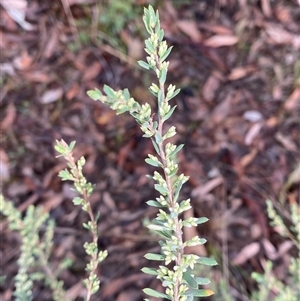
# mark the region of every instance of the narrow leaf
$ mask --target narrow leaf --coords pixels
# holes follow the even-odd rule
[[[165,260],[165,256],[162,254],[148,253],[144,255],[145,258],[149,260],[161,261]]]
[[[128,101],[130,98],[130,94],[128,89],[126,89],[128,88],[124,89],[123,94],[126,101]]]
[[[158,106],[160,107],[162,104],[163,99],[163,95],[162,90],[159,90],[157,98],[158,98]]]
[[[165,298],[169,300],[170,300],[169,296],[168,296],[165,294],[149,288],[145,288],[144,290],[143,288],[143,292],[148,295],[152,297],[159,298]]]
[[[145,162],[152,166],[157,167],[161,167],[162,166],[160,162],[155,161],[149,158],[147,158],[146,157]]]
[[[168,100],[170,100],[176,96],[177,95],[178,95],[181,90],[180,89],[176,89],[172,95],[173,96],[168,97]]]
[[[160,208],[164,208],[166,206],[162,206],[159,202],[152,200],[150,200],[146,202],[149,206]]]
[[[182,145],[177,146],[175,150],[172,152],[171,152],[169,156],[171,157],[178,153],[184,146],[184,144],[180,144]]]
[[[177,106],[175,106],[171,108],[167,114],[163,117],[163,121],[165,121],[170,118]]]
[[[183,181],[179,181],[179,182],[176,188],[174,195],[174,200],[177,201],[178,200],[179,194],[183,184]]]
[[[198,288],[198,284],[194,277],[188,272],[184,272],[186,273],[183,273],[183,279],[188,283],[190,287],[196,289]]]
[[[155,53],[155,49],[152,44],[149,40],[148,38],[146,41],[145,39],[145,44],[147,49],[152,53]]]
[[[152,67],[150,65],[145,62],[141,60],[140,59],[137,63],[143,68],[147,70],[148,70]]]
[[[155,184],[154,186],[155,190],[159,191],[162,195],[166,195],[168,194],[168,190],[164,187],[158,184]]]
[[[73,149],[76,143],[76,141],[72,141],[68,147],[68,150],[71,152]]]
[[[157,153],[158,154],[160,154],[159,148],[156,142],[152,139],[151,140],[155,150]]]
[[[210,266],[218,265],[218,264],[213,258],[203,257],[199,257],[197,260],[198,263],[201,264],[207,265]]]
[[[156,269],[152,268],[145,267],[141,269],[142,272],[146,274],[152,275],[156,275],[154,276],[158,275],[158,273]]]
[[[170,239],[171,239],[172,235],[171,236],[170,232],[166,231],[157,231],[158,234],[165,238]]]
[[[157,144],[159,144],[163,141],[161,136],[157,133],[155,135],[155,140]]]
[[[195,279],[198,285],[206,285],[210,283],[210,280],[206,278],[199,277],[195,277]]]
[[[198,218],[196,221],[196,222],[198,225],[204,223],[208,221],[209,219],[205,217],[200,217],[202,218]]]
[[[215,293],[212,290],[208,289],[190,289],[183,294],[183,295],[187,296],[202,297],[207,297],[212,295]]]
[[[160,225],[153,224],[149,224],[148,226],[147,224],[147,228],[154,231],[164,231],[169,230],[165,227]]]
[[[115,98],[115,92],[112,88],[107,85],[106,86],[105,84],[103,89],[107,96],[112,97],[110,98]]]
[[[159,78],[159,82],[160,84],[164,84],[166,80],[167,71],[168,70],[165,69],[161,70],[161,73]]]
[[[170,46],[166,51],[161,58],[162,63],[166,58],[167,58],[171,51],[173,47],[174,46]]]

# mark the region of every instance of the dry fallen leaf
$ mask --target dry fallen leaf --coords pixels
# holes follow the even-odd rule
[[[279,132],[277,132],[275,136],[275,139],[283,145],[287,150],[297,152],[298,148],[296,144],[287,136]]]
[[[258,152],[259,151],[255,148],[256,149],[252,149],[251,152],[243,156],[240,161],[240,166],[244,168],[250,164],[254,159],[256,156]]]
[[[220,79],[213,74],[209,76],[209,77],[204,84],[202,89],[202,93],[204,97],[207,101],[211,101],[214,100],[215,95],[220,86]]]
[[[60,99],[63,95],[63,90],[60,86],[59,88],[49,90],[44,93],[40,99],[40,102],[43,104],[48,104],[56,101]]]
[[[292,20],[293,19],[291,15],[292,10],[283,4],[278,4],[274,9],[275,16],[283,23],[290,23]]]
[[[5,151],[0,149],[0,178],[2,182],[3,183],[9,180],[10,178],[10,167],[9,160],[8,156]]]
[[[259,252],[260,248],[260,246],[258,242],[254,242],[247,245],[245,246],[232,261],[234,265],[241,265],[245,263],[245,262],[253,257]]]
[[[231,81],[240,79],[246,76],[250,73],[254,71],[256,69],[252,66],[241,66],[243,67],[239,67],[232,69],[232,70],[228,76],[228,80],[232,80]]]
[[[3,119],[0,124],[1,129],[2,131],[6,131],[9,127],[11,127],[15,120],[17,114],[16,113],[16,109],[14,105],[12,103],[8,105],[5,117]]]
[[[21,70],[25,70],[29,68],[31,66],[33,59],[28,53],[27,51],[23,51],[21,55],[17,57],[14,58],[13,63],[14,67],[17,69]]]
[[[235,98],[234,92],[229,92],[224,100],[221,102],[216,106],[215,107],[210,116],[209,121],[214,124],[218,124],[222,122],[232,111],[232,106],[234,102],[234,96]]]
[[[220,176],[209,181],[203,185],[200,186],[192,190],[191,194],[193,197],[200,196],[204,196],[214,189],[218,186],[222,184],[223,182],[223,178],[224,177]]]
[[[29,30],[33,30],[34,26],[26,21],[25,20],[25,16],[27,5],[27,1],[25,0],[1,0],[1,4],[6,11],[8,15],[24,29],[29,31]]]
[[[243,118],[248,121],[253,122],[257,122],[262,120],[263,118],[263,116],[259,111],[255,110],[247,110],[249,111],[245,111],[243,115]]]
[[[261,0],[261,4],[262,10],[263,12],[266,17],[271,17],[272,13],[270,2],[270,0]]]
[[[69,100],[73,99],[78,93],[80,89],[80,87],[78,83],[76,82],[74,82],[72,86],[68,91],[66,94],[66,98]]]
[[[188,20],[181,20],[176,22],[177,27],[184,33],[191,38],[192,41],[197,43],[202,41],[202,36],[195,22],[196,21]]]
[[[284,108],[289,111],[293,111],[294,110],[298,108],[296,107],[300,107],[300,87],[297,87],[288,98],[285,102],[284,104]]]
[[[216,48],[224,46],[230,46],[235,45],[238,41],[238,37],[233,35],[215,35],[205,40],[204,43],[207,46],[211,47]]]
[[[93,79],[98,76],[99,73],[101,72],[102,68],[101,64],[97,61],[95,61],[89,66],[85,69],[83,76],[82,81],[89,81]]]
[[[219,25],[215,25],[207,23],[200,23],[199,26],[199,28],[207,30],[217,34],[224,35],[231,35],[233,34],[232,30],[226,27]]]
[[[143,54],[144,45],[142,41],[138,38],[135,38],[129,34],[124,30],[122,30],[121,34],[121,38],[124,43],[126,44],[128,53],[128,56],[132,58],[133,59],[138,60],[142,58]]]
[[[266,32],[271,39],[272,39],[274,43],[279,44],[292,44],[294,40],[294,35],[289,32],[281,27],[281,26],[274,24],[268,24],[266,27]]]
[[[253,141],[258,135],[260,131],[264,124],[263,122],[258,122],[254,124],[253,124],[250,128],[245,136],[245,140],[244,141],[245,145],[251,145]]]

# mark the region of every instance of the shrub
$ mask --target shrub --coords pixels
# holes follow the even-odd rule
[[[145,42],[145,50],[148,55],[147,62],[143,61],[138,62],[141,67],[155,72],[159,84],[152,83],[149,90],[157,99],[158,112],[154,115],[149,103],[141,105],[133,99],[127,89],[116,91],[105,84],[104,89],[104,95],[98,88],[87,92],[94,101],[98,100],[108,105],[119,114],[127,112],[132,115],[140,126],[144,137],[151,139],[156,155],[149,154],[145,161],[150,165],[161,169],[161,173],[155,171],[153,176],[147,176],[155,182],[154,188],[161,194],[156,199],[147,201],[148,206],[157,207],[159,212],[156,217],[148,226],[150,230],[154,231],[163,239],[159,241],[161,248],[161,254],[148,253],[144,256],[148,259],[163,262],[158,269],[143,267],[143,272],[157,277],[165,288],[165,292],[161,293],[150,288],[143,289],[147,295],[154,297],[177,301],[193,300],[194,297],[202,297],[212,295],[212,291],[208,289],[199,289],[198,286],[210,283],[208,279],[197,277],[193,272],[194,267],[199,264],[216,265],[215,260],[198,256],[194,254],[184,254],[185,247],[203,244],[207,241],[196,236],[185,242],[183,238],[183,227],[194,227],[207,221],[207,217],[196,218],[192,217],[182,220],[180,214],[191,208],[190,199],[180,200],[180,193],[182,186],[189,178],[183,174],[178,174],[178,167],[176,155],[184,146],[165,142],[176,134],[175,125],[165,129],[165,123],[172,115],[176,107],[170,105],[170,101],[181,91],[171,84],[166,88],[165,82],[169,63],[166,59],[171,51],[172,47],[168,47],[164,37],[164,32],[161,28],[158,13],[150,6],[144,12],[143,22],[150,37]]]
[[[177,133],[174,125],[165,129],[165,123],[172,115],[176,107],[170,105],[170,100],[178,94],[180,90],[171,84],[166,88],[165,84],[169,62],[165,61],[172,49],[164,40],[164,32],[161,28],[158,14],[150,5],[144,12],[143,20],[147,31],[151,36],[145,41],[147,55],[147,62],[141,61],[137,62],[145,69],[154,71],[158,80],[158,84],[152,84],[149,91],[157,98],[158,110],[156,115],[152,113],[152,109],[148,103],[141,105],[131,97],[128,90],[116,91],[108,86],[104,86],[105,96],[97,89],[87,92],[92,99],[101,101],[120,113],[129,112],[139,124],[145,137],[151,139],[156,155],[149,154],[145,161],[150,165],[160,168],[161,172],[155,171],[153,176],[147,176],[155,182],[154,187],[161,195],[154,200],[148,200],[147,205],[158,208],[158,213],[155,219],[148,225],[149,229],[157,233],[161,238],[159,242],[161,249],[161,254],[148,253],[144,256],[148,259],[161,262],[158,269],[145,267],[141,270],[145,273],[156,276],[161,282],[165,290],[164,294],[150,288],[145,288],[144,292],[151,297],[164,298],[175,301],[190,301],[197,297],[205,297],[214,293],[209,289],[199,289],[199,285],[207,285],[210,281],[206,278],[197,277],[194,271],[195,266],[204,264],[209,266],[217,264],[214,259],[198,256],[194,254],[185,254],[186,247],[204,244],[206,240],[197,236],[185,242],[183,238],[183,227],[194,227],[207,221],[207,217],[181,219],[180,215],[191,208],[190,199],[180,200],[180,192],[183,185],[189,179],[185,174],[178,174],[178,166],[176,155],[184,145],[175,145],[166,141]],[[18,301],[32,300],[32,293],[33,281],[44,279],[53,291],[53,297],[55,301],[66,300],[62,282],[57,280],[59,271],[52,271],[48,262],[52,247],[54,223],[49,218],[48,214],[43,212],[42,208],[29,207],[26,214],[23,218],[18,210],[1,196],[0,203],[1,212],[8,217],[10,228],[19,232],[22,238],[21,255],[18,261],[19,272],[15,279],[16,289],[14,293]],[[86,160],[82,156],[76,163],[72,152],[76,142],[68,144],[63,140],[56,142],[55,149],[67,162],[68,167],[58,174],[63,181],[67,180],[72,181],[79,196],[75,197],[73,201],[74,205],[78,205],[89,214],[89,221],[82,226],[92,233],[92,242],[84,242],[85,253],[90,256],[90,261],[85,268],[89,276],[83,281],[87,289],[86,297],[87,301],[91,300],[91,295],[98,291],[100,283],[97,273],[98,264],[107,257],[107,251],[99,251],[97,243],[98,236],[97,225],[99,215],[94,215],[89,201],[89,197],[93,191],[94,186],[86,180],[82,172]],[[46,223],[46,229],[44,235],[40,235],[42,226]],[[40,268],[43,273],[33,271],[34,267]]]

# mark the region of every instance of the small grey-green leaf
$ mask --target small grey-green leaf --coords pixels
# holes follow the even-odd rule
[[[157,143],[152,139],[151,140],[155,150],[157,153],[158,154],[160,155],[159,147]]]
[[[196,289],[198,288],[198,284],[194,277],[189,273],[191,272],[187,272],[183,273],[183,279],[188,283],[191,288],[195,288]]]
[[[87,230],[91,230],[90,226],[86,223],[82,223],[83,227],[87,229]]]
[[[166,115],[162,118],[163,120],[164,121],[165,121],[170,118],[177,106],[173,106],[175,107],[172,107]]]
[[[171,236],[170,232],[163,230],[161,231],[156,231],[158,234],[165,238],[170,239],[171,239],[172,235]]]
[[[68,150],[71,152],[73,149],[76,143],[76,141],[72,141],[68,147]]]
[[[93,90],[91,90],[87,91],[87,95],[93,100],[95,101],[100,99],[102,95],[101,91],[96,88]]]
[[[198,225],[204,223],[208,221],[209,219],[205,217],[200,217],[202,218],[198,218],[196,221],[196,222]]]
[[[168,194],[168,190],[164,187],[158,184],[155,184],[154,186],[155,190],[159,191],[162,195],[166,195]]]
[[[157,132],[155,135],[155,140],[157,144],[159,144],[163,141],[161,135],[160,136]]]
[[[160,208],[162,208],[166,206],[162,206],[159,202],[152,200],[150,200],[146,202],[149,206]]]
[[[183,293],[183,295],[187,296],[202,297],[207,297],[212,295],[215,293],[212,290],[208,289],[189,289],[189,290]]]
[[[150,165],[154,166],[155,167],[161,167],[161,163],[153,160],[149,158],[146,158],[145,161],[147,163]]]
[[[184,146],[184,144],[180,144],[182,145],[177,146],[175,150],[172,152],[171,152],[169,156],[171,157],[178,153]]]
[[[218,263],[214,260],[216,259],[205,257],[199,257],[199,259],[197,259],[197,263],[206,265],[211,266],[218,265]]]
[[[112,88],[107,85],[106,86],[105,84],[103,89],[107,96],[112,97],[110,98],[115,98],[115,92]]]
[[[151,66],[145,62],[141,60],[140,59],[137,63],[143,68],[147,70],[151,69]]]
[[[145,258],[149,260],[161,261],[165,260],[165,256],[161,254],[149,253],[148,253],[144,255]]]
[[[149,39],[147,39],[146,41],[145,39],[145,44],[147,49],[152,53],[155,53],[155,49]]]
[[[148,295],[152,297],[159,298],[165,298],[169,300],[171,300],[168,295],[165,294],[149,288],[145,288],[144,290],[143,288],[143,292]]]
[[[165,69],[161,70],[161,73],[159,78],[159,82],[160,84],[164,84],[166,80],[167,71],[168,70]]]
[[[154,276],[158,275],[158,273],[156,269],[152,268],[145,267],[141,269],[142,272],[146,274],[152,275],[156,275]]]
[[[171,48],[170,46],[162,56],[161,59],[162,62],[167,58],[171,51],[173,47],[172,45]]]
[[[198,285],[206,285],[210,283],[210,280],[206,278],[199,277],[195,277],[195,281],[196,280]]]
[[[126,89],[128,88],[124,89],[123,94],[126,101],[128,101],[130,98],[130,94],[128,89]]]

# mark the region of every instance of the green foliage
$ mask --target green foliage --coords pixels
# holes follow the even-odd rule
[[[292,258],[290,263],[289,272],[292,280],[288,283],[284,283],[276,278],[272,273],[272,262],[268,261],[266,265],[265,273],[262,275],[257,273],[253,273],[252,276],[259,284],[259,290],[252,295],[251,301],[268,300],[275,294],[273,301],[294,301],[299,300],[300,294],[300,216],[298,204],[294,203],[290,205],[290,212],[291,226],[287,227],[282,218],[275,210],[271,201],[267,199],[267,209],[268,215],[271,221],[271,225],[277,228],[277,231],[284,237],[288,237],[294,244],[298,251],[298,258]]]
[[[129,21],[134,20],[141,12],[141,7],[137,5],[135,0],[124,0],[122,1],[101,1],[100,8],[101,10],[99,19],[99,23],[102,29],[114,35],[119,33]]]
[[[45,213],[41,207],[29,206],[24,217],[22,218],[20,211],[13,206],[12,202],[6,201],[2,195],[0,195],[0,212],[7,217],[9,223],[9,227],[11,230],[18,231],[22,239],[22,243],[20,249],[21,253],[18,262],[19,269],[15,279],[15,290],[14,292],[15,300],[20,301],[26,301],[33,300],[32,293],[33,284],[35,280],[45,280],[45,283],[50,286],[53,292],[53,300],[58,301],[67,300],[63,287],[62,281],[58,281],[57,278],[58,271],[54,271],[50,268],[49,259],[53,245],[54,223],[49,217],[48,213]],[[44,234],[42,237],[38,234],[42,231],[42,227],[45,227]],[[42,271],[42,273],[37,271]]]
[[[295,203],[290,205],[290,219],[292,224],[290,228],[287,227],[282,218],[275,210],[271,201],[267,199],[267,209],[268,215],[271,220],[271,225],[275,227],[277,227],[277,229],[283,237],[289,237],[300,251],[300,217],[298,205]]]
[[[165,141],[177,134],[174,126],[165,129],[164,124],[166,120],[170,118],[176,107],[170,105],[169,101],[181,91],[171,84],[166,89],[165,84],[169,64],[166,60],[171,51],[172,47],[168,47],[164,37],[164,32],[160,25],[159,15],[150,5],[144,12],[143,20],[147,31],[150,36],[145,42],[147,55],[146,61],[138,61],[139,65],[145,69],[154,71],[158,80],[158,84],[152,84],[149,90],[157,98],[158,109],[156,120],[148,103],[141,105],[134,100],[127,89],[116,91],[108,86],[104,86],[104,94],[97,88],[86,93],[94,100],[98,100],[108,105],[119,114],[128,112],[135,118],[146,138],[150,138],[157,155],[149,154],[145,161],[149,164],[162,169],[161,173],[155,171],[153,176],[147,176],[155,181],[154,187],[161,195],[155,199],[148,201],[147,205],[160,208],[157,216],[147,227],[162,237],[160,242],[161,254],[148,253],[144,256],[150,260],[160,261],[164,263],[157,269],[143,268],[143,272],[156,276],[165,288],[165,294],[149,288],[143,289],[146,294],[153,297],[177,301],[193,300],[194,297],[205,297],[211,295],[212,291],[208,289],[198,289],[199,285],[209,284],[209,280],[197,277],[193,271],[196,264],[215,265],[216,261],[210,258],[205,258],[192,254],[184,254],[185,247],[203,244],[207,241],[196,236],[188,241],[183,242],[183,227],[195,227],[199,224],[206,222],[206,218],[195,218],[191,217],[185,220],[180,219],[181,213],[191,208],[189,199],[180,201],[179,196],[183,184],[188,181],[188,177],[183,174],[178,174],[178,166],[175,155],[182,149],[183,145],[178,146]]]
[[[257,292],[254,292],[251,298],[251,301],[269,300],[278,301],[295,301],[299,300],[300,292],[300,260],[298,257],[297,259],[293,258],[289,267],[289,271],[292,277],[292,283],[286,284],[280,281],[273,275],[272,270],[272,262],[268,261],[266,264],[266,266],[264,274],[252,273],[252,277],[259,284],[259,288]],[[277,295],[272,298],[272,296]]]
[[[87,181],[82,172],[85,161],[84,157],[79,158],[76,163],[72,152],[76,142],[71,142],[69,146],[64,140],[56,141],[55,150],[68,162],[68,167],[60,172],[59,176],[63,181],[68,180],[72,181],[74,184],[75,190],[79,193],[80,197],[75,197],[73,200],[74,205],[81,206],[84,211],[88,212],[90,220],[86,223],[83,223],[83,227],[90,231],[92,233],[93,241],[84,243],[84,247],[86,254],[90,256],[90,261],[86,266],[86,270],[88,273],[88,277],[83,281],[87,289],[87,294],[86,301],[90,300],[92,294],[95,294],[99,289],[100,285],[100,281],[96,273],[99,263],[105,259],[107,255],[107,251],[99,251],[97,243],[98,238],[97,221],[99,216],[95,217],[89,201],[89,197],[94,189],[94,185]]]

